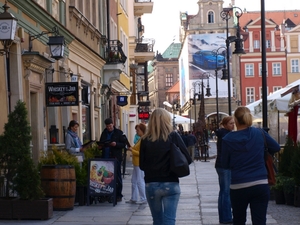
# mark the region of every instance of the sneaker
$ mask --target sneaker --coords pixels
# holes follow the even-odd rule
[[[147,200],[142,200],[144,201],[139,201],[135,203],[139,204],[147,204]]]
[[[138,202],[133,200],[130,199],[130,200],[125,201],[125,203],[136,204]]]

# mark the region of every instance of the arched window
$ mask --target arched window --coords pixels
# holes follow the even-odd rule
[[[208,23],[214,23],[214,12],[213,11],[209,11],[208,14]]]

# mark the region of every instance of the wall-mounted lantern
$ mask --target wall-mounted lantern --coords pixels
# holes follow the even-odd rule
[[[17,22],[18,20],[10,13],[6,11],[11,7],[7,6],[7,1],[5,1],[5,3],[3,7],[4,8],[4,12],[0,14],[0,39],[4,47],[4,51],[7,52],[12,43],[13,43],[16,31],[17,26]]]
[[[56,125],[51,125],[50,130],[49,128],[50,138],[50,144],[57,144],[59,143],[58,138],[58,128],[57,130]]]
[[[48,44],[50,48],[51,56],[53,58],[56,60],[63,58],[64,54],[64,47],[65,43],[64,38],[63,36],[51,36],[50,35]]]
[[[49,42],[47,44],[49,45],[50,49],[51,57],[55,59],[56,60],[63,58],[64,52],[65,43],[64,38],[63,36],[59,36],[59,31],[57,27],[54,27],[53,26],[52,31],[47,32],[43,31],[42,33],[35,35],[30,35],[29,38],[29,52],[31,52],[32,48],[32,41],[46,34],[55,34],[54,36],[50,36],[49,38]]]

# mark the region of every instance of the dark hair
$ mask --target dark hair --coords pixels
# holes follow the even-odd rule
[[[105,125],[113,124],[113,120],[110,118],[106,118],[108,119],[104,119],[106,120],[104,121]]]
[[[73,127],[76,125],[80,126],[79,125],[79,123],[75,120],[71,120],[69,123],[68,129],[72,129],[70,128]]]

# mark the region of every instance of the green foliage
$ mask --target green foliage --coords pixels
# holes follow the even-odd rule
[[[287,178],[281,174],[276,174],[276,184],[271,187],[272,191],[273,190],[283,191],[283,186],[284,180]]]
[[[35,200],[44,197],[44,193],[41,187],[41,182],[39,173],[37,168],[33,161],[30,157],[26,157],[21,163],[17,169],[17,175],[14,179],[13,183],[15,184],[15,189],[18,193],[21,199]]]
[[[295,189],[295,182],[294,178],[288,177],[286,177],[283,181],[283,191],[289,194],[292,193],[294,193]]]
[[[40,159],[39,164],[39,169],[40,169],[42,165],[71,165],[75,166],[76,165],[80,165],[75,155],[70,154],[65,150],[59,150],[54,146],[51,151],[44,152],[44,153]]]
[[[77,185],[84,186],[86,186],[88,181],[88,167],[89,159],[92,159],[96,157],[101,157],[102,155],[102,150],[98,148],[97,144],[95,144],[85,150],[84,153],[85,157],[83,163],[82,161],[82,166],[80,175],[77,180]]]
[[[285,144],[283,152],[280,155],[279,168],[278,166],[279,173],[280,173],[284,176],[292,177],[292,173],[291,172],[290,167],[294,152],[296,151],[297,146],[296,146],[291,138],[287,138],[286,144]]]
[[[28,115],[25,103],[19,100],[16,105],[13,112],[8,115],[8,121],[4,127],[4,133],[0,135],[0,168],[4,176],[6,181],[6,185],[5,194],[7,198],[10,197],[10,191],[14,186],[13,182],[17,174],[18,169],[21,164],[24,163],[25,159],[31,158],[31,154],[30,143],[32,137],[30,136],[31,131],[28,120]],[[31,169],[29,165],[25,168]],[[38,186],[38,183],[37,183],[33,184]]]
[[[294,152],[290,165],[290,171],[294,179],[297,186],[300,186],[300,155],[300,144],[298,141],[297,146],[294,150]]]

